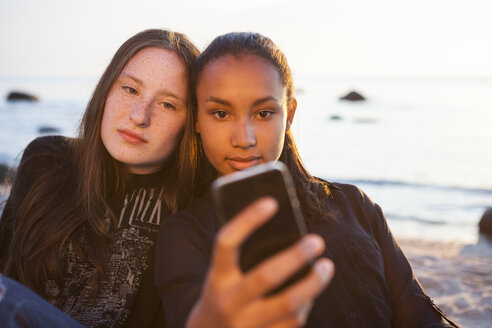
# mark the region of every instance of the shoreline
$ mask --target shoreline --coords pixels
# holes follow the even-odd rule
[[[474,244],[467,244],[457,241],[452,242],[434,241],[403,237],[396,237],[398,243],[411,265],[415,275],[418,279],[426,292],[435,302],[438,307],[456,323],[463,327],[489,328],[492,321],[492,241],[481,238]],[[2,202],[7,198],[10,188],[4,184],[0,184],[0,212],[2,208]]]

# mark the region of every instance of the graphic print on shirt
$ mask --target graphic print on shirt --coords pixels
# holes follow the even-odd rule
[[[119,217],[117,228],[120,228],[123,223],[127,223],[129,226],[153,229],[157,230],[160,225],[162,202],[162,196],[164,189],[161,188],[157,197],[155,197],[155,189],[146,189],[142,188],[133,191],[131,194],[125,194],[124,204]]]
[[[48,281],[46,285],[46,292],[56,306],[82,324],[88,327],[102,326],[107,327],[119,327],[125,322],[141,283],[141,278],[151,262],[151,256],[156,234],[161,222],[161,218],[168,214],[167,207],[162,202],[163,188],[139,188],[125,195],[119,202],[114,204],[113,209],[116,220],[116,227],[110,231],[109,256],[106,271],[106,279],[101,282],[97,294],[93,296],[92,282],[97,270],[90,264],[84,262],[77,258],[70,242],[65,245],[62,252],[64,264],[63,280],[60,287],[53,281]],[[108,215],[106,218],[109,226],[110,220]]]

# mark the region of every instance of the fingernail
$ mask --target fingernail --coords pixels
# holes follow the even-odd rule
[[[303,240],[303,247],[307,254],[310,255],[316,254],[318,250],[322,247],[322,242],[320,238],[311,236],[312,237],[308,237]]]
[[[260,209],[265,210],[273,210],[277,205],[277,203],[275,199],[270,197],[266,198],[263,198],[258,205]]]
[[[324,281],[328,280],[333,274],[334,270],[334,266],[332,262],[327,260],[319,260],[315,265],[315,269]]]

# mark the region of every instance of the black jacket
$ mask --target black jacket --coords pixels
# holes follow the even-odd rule
[[[425,293],[414,275],[408,262],[391,233],[380,207],[372,202],[364,193],[354,186],[345,184],[334,184],[331,197],[326,197],[326,208],[330,209],[336,217],[337,222],[324,221],[308,224],[308,231],[321,235],[326,244],[325,256],[331,258],[335,264],[336,274],[328,287],[316,300],[307,322],[308,327],[451,327],[443,322],[443,315],[433,302]],[[216,214],[208,196],[187,209],[167,218],[161,227],[156,241],[155,279],[163,304],[168,327],[183,327],[190,312],[199,295],[210,262],[214,236],[219,228]]]

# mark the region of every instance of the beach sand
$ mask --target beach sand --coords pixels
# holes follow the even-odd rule
[[[482,239],[476,244],[465,245],[458,243],[446,243],[407,239],[397,239],[400,245],[412,266],[415,274],[428,294],[443,312],[461,327],[488,328],[492,327],[492,242]]]
[[[436,241],[428,241],[413,239],[397,238],[399,244],[411,264],[415,274],[428,294],[445,314],[449,315],[450,319],[462,327],[485,328],[492,328],[492,242],[482,239],[476,244],[465,245],[461,243],[444,243]],[[4,185],[0,183],[0,205],[10,190]]]

